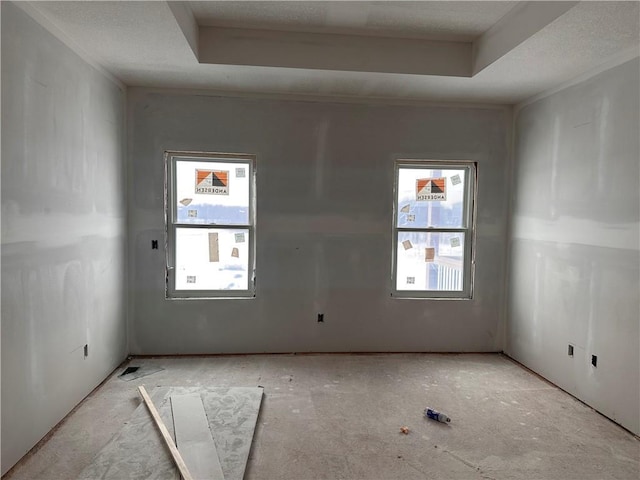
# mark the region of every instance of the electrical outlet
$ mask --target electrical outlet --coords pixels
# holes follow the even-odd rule
[[[591,363],[593,367],[597,367],[597,355],[592,355],[591,358]]]
[[[318,313],[317,320],[318,323],[323,323],[324,321],[324,314],[322,313]]]

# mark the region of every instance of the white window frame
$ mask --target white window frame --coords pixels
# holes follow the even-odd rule
[[[475,232],[477,177],[477,163],[472,161],[399,159],[395,161],[394,176],[393,201],[392,259],[391,297],[399,298],[442,299],[454,299],[467,300],[473,298],[473,282],[475,270]],[[465,237],[464,248],[463,285],[462,291],[410,290],[397,290],[397,281],[398,234],[403,231],[432,233],[449,232],[463,232]],[[459,169],[465,171],[463,219],[463,226],[459,228],[424,227],[416,228],[398,227],[398,215],[399,211],[398,198],[398,189],[399,173],[402,168],[438,170],[452,170]]]
[[[256,235],[255,231],[256,217],[256,156],[248,154],[199,152],[183,151],[165,151],[165,184],[164,195],[166,238],[166,279],[165,298],[170,299],[213,299],[236,298],[256,298]],[[175,286],[176,244],[176,228],[211,229],[233,229],[244,228],[248,229],[249,254],[248,265],[248,290],[176,290]],[[194,224],[177,222],[176,173],[176,166],[179,161],[215,162],[234,163],[247,165],[249,169],[249,218],[247,224]]]

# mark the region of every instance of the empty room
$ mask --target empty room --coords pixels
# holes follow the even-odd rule
[[[640,466],[640,2],[636,1],[1,1],[1,474],[3,480],[184,479],[236,480],[387,479],[639,479]]]

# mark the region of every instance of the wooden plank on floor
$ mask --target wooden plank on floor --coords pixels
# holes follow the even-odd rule
[[[148,395],[144,386],[139,386],[138,389],[144,401],[147,406],[152,417],[162,435],[166,445],[169,449],[172,456],[184,480],[193,480],[188,468],[185,463],[173,440],[153,402]]]
[[[171,395],[171,405],[173,416],[176,444],[193,478],[200,480],[225,480],[216,449],[200,394]]]

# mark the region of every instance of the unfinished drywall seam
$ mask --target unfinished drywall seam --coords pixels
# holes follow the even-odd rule
[[[128,241],[130,229],[129,216],[129,201],[130,191],[128,187],[129,183],[129,171],[127,167],[129,158],[129,145],[130,139],[128,133],[128,87],[123,88],[124,106],[122,113],[122,120],[124,140],[121,147],[121,156],[123,164],[122,172],[124,192],[122,192],[125,207],[124,210],[125,217],[124,222],[124,233],[125,239],[124,252],[125,266],[123,284],[123,292],[125,323],[126,350],[127,356],[131,353],[130,336],[130,323],[129,298],[130,292],[129,287],[130,279],[129,281],[128,266],[131,261],[128,245]]]
[[[131,121],[132,116],[130,99],[131,89],[127,90],[127,100],[125,108],[126,116],[126,139],[125,143],[126,147],[125,158],[128,164],[125,168],[126,184],[125,183],[127,201],[126,206],[126,218],[127,244],[125,248],[127,263],[126,271],[127,281],[127,296],[126,301],[127,323],[127,351],[130,357],[135,348],[133,343],[133,333],[134,329],[133,322],[134,315],[133,306],[134,297],[131,286],[132,284],[131,279],[134,275],[134,261],[135,255],[131,245],[130,239],[133,234],[132,215],[131,211],[132,209],[131,205],[133,201],[133,179],[128,165],[133,161],[134,156],[133,151],[135,131],[134,127]]]
[[[509,179],[508,186],[509,192],[507,210],[506,243],[505,263],[504,292],[503,310],[505,316],[503,353],[509,358],[516,362],[516,360],[510,356],[509,347],[509,332],[511,324],[511,319],[509,315],[510,299],[511,265],[512,236],[514,207],[516,192],[515,183],[516,147],[517,142],[516,133],[516,126],[519,110],[518,105],[513,105],[511,112],[511,121],[509,127],[510,132],[509,135],[510,142],[509,155]]]
[[[503,293],[501,313],[500,344],[501,352],[505,352],[507,348],[507,337],[509,325],[508,310],[509,272],[510,244],[512,221],[511,219],[513,210],[513,181],[515,158],[515,120],[516,116],[514,106],[511,106],[508,112],[507,133],[506,139],[507,145],[507,160],[506,164],[507,172],[507,190],[506,194],[507,204],[507,215],[504,236],[505,234],[505,256],[503,272]]]

